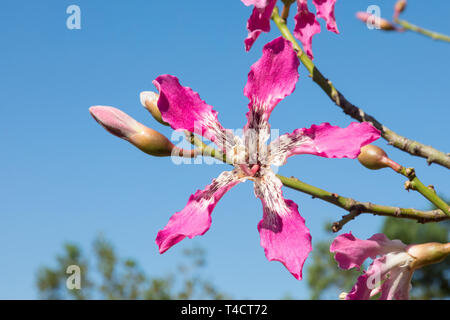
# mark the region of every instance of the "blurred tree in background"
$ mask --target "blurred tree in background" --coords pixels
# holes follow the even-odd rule
[[[312,255],[313,264],[308,267],[308,285],[311,291],[311,299],[319,299],[326,295],[332,294],[336,297],[342,292],[349,292],[356,281],[361,272],[354,269],[350,270],[345,270],[339,269],[332,253],[329,252],[329,248],[334,236],[330,234],[330,240],[319,242],[315,245]],[[386,218],[384,223],[380,232],[385,234],[390,239],[399,239],[406,244],[433,242],[449,242],[450,223],[448,222],[421,224],[411,220],[394,218]],[[431,265],[415,271],[412,281],[411,299],[450,299],[450,259],[446,259],[440,263]],[[327,225],[327,230],[331,230],[331,226]]]
[[[37,275],[37,285],[39,297],[43,299],[155,299],[224,299],[229,297],[215,288],[213,284],[202,278],[201,271],[205,264],[205,253],[202,249],[196,248],[184,250],[184,262],[178,265],[175,271],[176,277],[172,272],[162,277],[152,277],[143,272],[134,259],[119,259],[111,243],[100,236],[96,238],[93,244],[95,264],[95,269],[76,244],[65,244],[63,253],[56,256],[56,264],[54,268],[44,266],[39,269]],[[71,265],[76,265],[80,267],[81,273],[81,289],[67,290],[66,281],[70,275],[66,273],[67,267]]]

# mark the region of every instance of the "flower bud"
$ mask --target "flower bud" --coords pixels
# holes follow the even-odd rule
[[[378,27],[383,30],[388,31],[396,30],[396,27],[391,23],[385,19],[382,18],[366,12],[357,12],[356,15],[357,18],[365,23],[370,23],[375,26]]]
[[[169,124],[162,120],[161,112],[159,110],[157,104],[159,97],[157,93],[149,91],[145,91],[140,93],[140,99],[141,103],[151,114],[154,118],[156,120],[160,123],[166,126],[169,126]]]
[[[398,171],[401,167],[400,165],[388,158],[386,152],[382,149],[374,145],[368,144],[370,145],[362,146],[360,154],[358,157],[360,163],[367,168],[372,170],[376,170],[387,167],[390,167],[396,171]]]
[[[402,13],[405,9],[407,4],[407,1],[405,0],[401,0],[397,1],[394,7],[394,17],[396,17],[397,18],[401,12]]]
[[[145,126],[117,108],[105,106],[92,106],[89,110],[94,119],[110,133],[131,143],[144,152],[153,156],[170,156],[173,154],[190,157],[195,157],[195,150],[189,151],[177,148],[162,134],[152,129]]]
[[[416,269],[420,268],[427,265],[437,263],[443,260],[446,256],[450,254],[450,243],[445,244],[433,242],[432,243],[428,243],[408,246],[407,253],[415,258],[415,260],[410,266],[411,268]]]

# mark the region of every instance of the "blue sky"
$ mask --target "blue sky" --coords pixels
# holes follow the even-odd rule
[[[2,117],[0,128],[0,249],[0,299],[32,299],[37,297],[34,280],[39,266],[52,263],[64,242],[75,242],[87,249],[96,235],[102,233],[113,242],[121,256],[137,258],[143,269],[154,275],[163,275],[181,259],[183,249],[196,245],[207,250],[206,277],[235,298],[277,299],[288,293],[299,300],[308,298],[307,281],[296,281],[279,262],[268,262],[260,245],[256,226],[262,215],[261,203],[254,197],[251,183],[239,184],[222,199],[213,213],[213,226],[204,236],[182,241],[163,255],[159,255],[154,239],[171,215],[184,207],[190,194],[204,187],[226,167],[222,165],[174,166],[168,158],[152,158],[104,131],[89,115],[88,107],[100,104],[118,107],[143,123],[169,136],[171,131],[155,122],[139,102],[139,92],[153,89],[152,80],[164,73],[176,75],[183,85],[190,86],[215,108],[224,127],[235,129],[244,126],[248,100],[243,94],[249,68],[261,55],[262,45],[279,36],[276,28],[260,37],[249,54],[244,50],[245,26],[251,10],[239,1],[18,1],[4,0],[0,14],[0,98]],[[412,33],[397,34],[369,30],[353,16],[371,4],[380,4],[383,16],[391,17],[394,1],[373,1],[337,1],[336,12],[340,35],[324,31],[313,39],[314,60],[320,70],[331,79],[346,97],[399,133],[448,152],[450,148],[447,131],[449,111],[448,83],[450,46]],[[428,204],[416,193],[403,191],[404,179],[388,170],[372,171],[365,169],[355,160],[297,156],[280,169],[280,174],[296,177],[319,187],[364,201],[409,207],[425,208]],[[346,126],[351,122],[308,77],[305,68],[301,66],[299,83],[295,92],[278,105],[271,117],[271,128],[279,128],[281,133],[323,122]],[[315,242],[325,238],[324,222],[338,220],[345,212],[338,208],[285,188],[284,195],[297,203]],[[403,16],[412,22],[449,34],[450,1],[432,0],[412,2]],[[422,159],[412,157],[386,145],[384,139],[376,142],[397,162],[415,167],[424,184],[434,184],[438,191],[448,194],[448,170],[438,166],[427,167]],[[378,231],[383,218],[362,216],[345,226],[343,232],[352,231],[357,237],[367,237]],[[71,3],[81,7],[81,30],[68,30],[66,9]]]

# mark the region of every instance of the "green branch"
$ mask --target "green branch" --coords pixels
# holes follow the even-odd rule
[[[196,151],[197,149],[198,154],[209,156],[214,158],[222,162],[229,164],[232,164],[228,160],[225,154],[224,154],[220,152],[214,148],[206,145],[202,140],[198,138],[195,134],[185,130],[186,139],[193,145],[197,147]]]
[[[280,17],[276,6],[272,15],[272,19],[280,31],[283,37],[292,43],[294,49],[297,53],[300,60],[309,72],[314,82],[319,85],[322,89],[334,103],[342,109],[344,113],[361,122],[369,122],[380,131],[383,138],[391,145],[412,155],[427,159],[428,164],[435,163],[441,165],[450,169],[450,155],[440,151],[434,148],[402,136],[396,133],[381,123],[373,117],[351,103],[335,88],[331,81],[324,77],[314,64],[310,58],[304,53],[287,26],[285,20]]]

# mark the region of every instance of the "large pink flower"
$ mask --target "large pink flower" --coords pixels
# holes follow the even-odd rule
[[[223,172],[203,190],[199,190],[190,197],[185,208],[172,216],[163,230],[159,231],[156,240],[161,254],[186,237],[192,238],[198,235],[202,235],[210,228],[212,211],[224,194],[235,185],[246,180],[253,180],[255,196],[261,199],[263,210],[263,217],[258,226],[262,245],[268,260],[281,261],[297,280],[302,278],[302,267],[311,249],[311,236],[303,218],[299,214],[298,207],[294,202],[283,197],[282,184],[271,169],[271,165],[280,165],[285,163],[287,158],[296,154],[312,154],[328,158],[357,157],[361,147],[379,138],[379,131],[368,123],[353,123],[346,128],[337,128],[326,123],[306,129],[297,129],[293,133],[283,135],[269,144],[270,130],[268,120],[273,109],[280,101],[293,92],[299,77],[297,69],[299,62],[290,42],[280,37],[264,46],[262,58],[251,67],[244,93],[249,99],[247,118],[242,137],[235,136],[228,130],[224,129],[218,120],[216,111],[202,100],[197,93],[187,87],[181,86],[177,78],[170,75],[161,75],[153,82],[158,89],[160,94],[158,105],[163,120],[176,130],[186,130],[199,133],[216,144],[227,156],[228,161],[234,166],[233,170]]]
[[[369,267],[358,279],[351,291],[346,296],[346,300],[366,300],[380,293],[379,299],[384,300],[402,300],[409,299],[410,283],[414,271],[413,264],[416,259],[408,250],[410,247],[404,244],[399,240],[390,240],[383,234],[376,234],[366,240],[361,240],[356,238],[350,233],[338,236],[333,242],[329,250],[336,253],[335,258],[340,268],[344,269],[357,268],[361,268],[364,261],[368,258],[373,259],[373,263]]]
[[[245,47],[248,52],[261,32],[270,32],[270,20],[272,12],[276,4],[277,0],[240,0],[247,6],[253,5],[254,7],[251,15],[247,22],[248,36],[245,40]],[[309,11],[308,7],[307,0],[297,0],[298,11],[295,17],[295,21],[294,36],[299,39],[303,46],[305,51],[310,58],[313,59],[312,48],[312,40],[313,36],[321,31],[320,25],[314,14]],[[326,21],[327,30],[338,33],[334,11],[335,4],[337,0],[312,0],[317,12],[317,17],[322,18]]]

